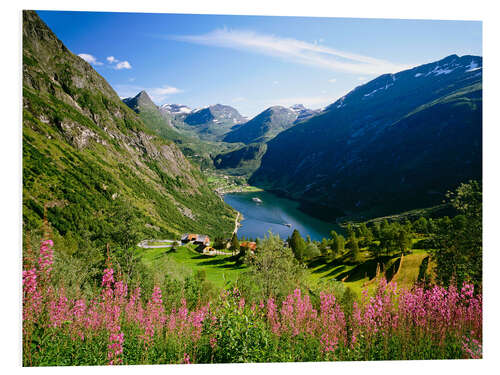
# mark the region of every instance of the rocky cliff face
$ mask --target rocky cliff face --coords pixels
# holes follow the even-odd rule
[[[211,192],[198,169],[193,167],[173,142],[160,138],[146,127],[138,115],[124,104],[111,87],[87,62],[70,52],[33,11],[23,11],[23,219],[26,229],[39,227],[44,204],[54,201],[65,201],[64,206],[49,208],[47,215],[54,228],[63,235],[83,236],[84,232],[97,241],[107,239],[112,229],[106,223],[112,222],[114,213],[121,210],[136,218],[141,235],[153,234],[156,229],[165,235],[175,235],[187,230],[211,233],[222,233],[231,228],[231,209],[224,205],[216,195]]]

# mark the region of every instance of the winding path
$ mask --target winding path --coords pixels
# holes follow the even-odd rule
[[[240,214],[241,213],[237,212],[237,215],[235,219],[235,227],[232,233],[234,234],[237,233],[239,224],[238,220],[240,216]]]
[[[172,240],[142,240],[137,246],[148,249],[153,248],[171,248],[175,243],[179,243],[178,241]],[[148,245],[148,242],[155,242],[166,243],[163,245]]]

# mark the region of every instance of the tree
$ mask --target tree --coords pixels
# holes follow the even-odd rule
[[[380,226],[380,222],[373,222],[372,225],[372,232],[375,239],[380,239],[380,232],[381,228]]]
[[[374,242],[373,242],[371,243],[370,244],[368,250],[372,256],[372,257],[376,259],[380,257],[382,253],[382,250],[381,246]]]
[[[348,238],[355,237],[355,231],[351,223],[350,222],[347,226],[346,230],[347,232],[347,236]]]
[[[399,233],[397,243],[399,248],[404,255],[405,251],[411,247],[411,240],[406,230],[404,228],[399,231]]]
[[[422,215],[418,220],[414,222],[413,227],[413,228],[417,233],[424,234],[428,233],[428,223],[424,216],[423,218]]]
[[[329,249],[328,244],[328,240],[327,242],[326,238],[323,238],[319,246],[319,250],[321,254],[321,255],[326,256],[328,253]]]
[[[351,252],[351,258],[352,262],[357,263],[359,263],[361,260],[360,251],[358,243],[358,241],[355,237],[351,237],[349,241]]]
[[[365,223],[361,223],[359,227],[358,226],[358,231],[359,233],[358,238],[363,238],[362,245],[363,246],[369,246],[369,245],[373,240],[373,235],[371,231],[366,225]]]
[[[292,250],[295,257],[298,261],[302,261],[304,258],[305,253],[306,245],[304,240],[297,229],[294,229],[289,244]]]
[[[318,250],[318,246],[313,242],[307,242],[306,245],[304,253],[304,258],[307,259],[311,259],[320,255],[321,254],[319,248]]]
[[[329,244],[333,252],[334,250],[335,252],[337,237],[338,239],[338,233],[337,235],[336,231],[332,230],[330,234],[330,237]]]
[[[240,249],[240,245],[236,233],[233,233],[231,241],[230,249],[231,249],[233,253],[238,252]]]
[[[294,255],[290,247],[285,247],[283,241],[276,235],[270,233],[268,237],[264,238],[261,242],[258,252],[252,257],[246,259],[248,269],[240,274],[237,281],[238,287],[249,301],[256,301],[268,298],[273,297],[279,300],[286,296],[295,288],[302,283],[305,276],[305,272],[304,267],[299,264]]]
[[[335,241],[332,247],[332,251],[334,256],[335,256],[339,255],[343,253],[345,248],[345,240],[343,236],[342,235],[338,235],[335,239]]]
[[[221,249],[224,248],[224,242],[222,238],[222,237],[219,236],[215,238],[214,242],[213,247],[217,249]]]
[[[469,281],[478,286],[482,286],[482,184],[477,181],[470,181],[466,183],[462,183],[454,192],[447,192],[447,200],[460,214],[451,219],[445,218],[439,221],[436,237],[437,248],[431,255],[436,264],[436,272],[437,280],[440,284],[447,285],[453,283],[459,286],[465,281]]]

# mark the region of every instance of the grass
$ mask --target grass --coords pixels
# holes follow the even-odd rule
[[[309,274],[308,278],[311,285],[316,285],[321,282],[335,280],[340,281],[345,280],[344,284],[357,294],[361,296],[361,291],[366,288],[370,293],[376,286],[378,282],[369,282],[375,277],[377,266],[377,261],[369,256],[367,252],[362,251],[361,254],[363,261],[358,264],[351,263],[346,255],[333,259],[329,259],[322,256],[316,258],[308,263]],[[413,250],[411,254],[404,256],[403,264],[398,274],[394,280],[397,282],[399,288],[410,288],[418,278],[420,266],[423,260],[429,254],[424,250]],[[396,269],[399,261],[399,255],[393,255],[391,256],[382,256],[378,261],[381,265],[380,275],[391,274],[392,268],[396,263]]]
[[[196,246],[192,244],[178,247],[174,252],[168,247],[149,249],[138,249],[145,264],[153,273],[164,272],[175,273],[179,279],[197,271],[205,271],[207,280],[222,288],[235,281],[246,266],[236,264],[235,259],[230,255],[224,255],[210,256],[201,254],[195,250]],[[308,280],[311,286],[330,281],[341,281],[355,293],[361,295],[362,290],[367,288],[370,293],[378,283],[374,279],[376,275],[377,264],[380,264],[380,276],[391,278],[399,267],[400,258],[399,254],[379,257],[376,261],[366,249],[361,249],[360,256],[362,261],[358,263],[351,262],[349,252],[333,259],[323,256],[316,257],[308,263]],[[409,288],[417,281],[422,262],[428,255],[427,250],[413,249],[411,254],[405,255],[401,268],[394,279],[400,288]],[[150,245],[163,245],[158,240]]]
[[[241,265],[236,265],[233,256],[209,256],[198,253],[192,244],[184,246],[178,247],[176,251],[167,250],[163,248],[145,249],[138,249],[146,266],[147,266],[153,271],[162,271],[166,266],[173,267],[172,261],[178,265],[181,270],[180,274],[185,277],[186,272],[205,271],[207,280],[222,288],[229,282],[235,282],[238,276],[246,267]]]
[[[222,193],[237,192],[257,192],[262,191],[262,189],[254,186],[248,185],[246,180],[244,177],[221,174],[221,172],[216,172],[208,173],[207,171],[207,181],[212,189],[218,191]]]
[[[153,246],[157,246],[172,247],[173,243],[174,242],[158,241],[150,241],[149,243],[148,241],[148,245]]]

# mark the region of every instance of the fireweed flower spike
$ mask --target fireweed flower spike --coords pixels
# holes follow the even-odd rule
[[[169,356],[160,360],[170,363],[193,363],[197,361],[217,361],[217,355],[228,351],[227,345],[235,342],[226,338],[228,334],[248,337],[248,331],[255,335],[261,330],[265,331],[266,354],[287,346],[293,360],[302,360],[304,342],[309,347],[317,345],[317,358],[327,360],[373,359],[372,353],[381,353],[379,358],[407,359],[420,344],[424,353],[430,345],[437,356],[445,356],[450,348],[464,358],[482,358],[482,295],[470,284],[464,283],[462,288],[435,286],[428,288],[416,285],[411,289],[398,289],[395,284],[381,280],[374,293],[363,292],[361,298],[350,306],[340,303],[334,295],[322,292],[319,296],[318,309],[314,308],[309,296],[298,289],[278,302],[272,297],[248,304],[237,288],[222,292],[216,301],[190,310],[185,299],[174,302],[170,310],[166,312],[161,287],[155,285],[149,298],[141,297],[141,288],[137,287],[129,293],[127,284],[115,272],[109,261],[103,272],[100,291],[88,300],[82,297],[72,298],[64,288],[54,285],[50,278],[53,262],[53,245],[51,240],[42,241],[37,264],[27,264],[23,272],[23,360],[29,365],[35,363],[39,351],[33,351],[35,343],[35,327],[45,335],[49,332],[53,341],[62,347],[70,341],[73,348],[101,341],[104,353],[91,355],[110,365],[149,363],[160,353]],[[219,329],[229,316],[241,318],[244,324],[230,326],[227,332]],[[139,359],[133,357],[134,351],[142,353]],[[202,353],[211,353],[211,358],[203,358]]]

